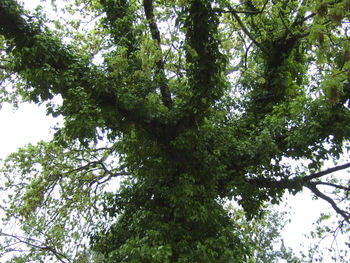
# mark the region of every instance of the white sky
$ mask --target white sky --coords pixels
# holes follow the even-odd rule
[[[25,103],[20,105],[18,111],[14,110],[12,106],[8,104],[3,104],[0,110],[0,121],[1,125],[0,132],[0,159],[12,152],[16,151],[17,148],[29,143],[35,143],[41,140],[48,140],[53,137],[50,128],[56,124],[57,120],[51,117],[46,116],[45,108],[33,104]],[[288,224],[282,234],[287,247],[292,247],[296,252],[299,251],[301,242],[306,244],[306,249],[309,241],[303,236],[308,233],[314,228],[312,224],[317,220],[320,212],[325,212],[329,206],[325,202],[312,200],[310,194],[307,192],[293,197],[288,197],[287,205],[290,206],[291,217],[292,222]],[[24,2],[27,7],[33,7],[41,1],[39,0],[25,0]]]
[[[0,113],[0,121],[1,125],[0,134],[0,158],[3,158],[10,153],[16,151],[17,148],[29,143],[35,143],[41,140],[47,140],[51,138],[50,127],[56,124],[57,120],[51,117],[46,116],[46,111],[44,107],[39,107],[36,105],[27,103],[21,104],[17,112],[13,107],[13,106],[6,103],[1,106]]]

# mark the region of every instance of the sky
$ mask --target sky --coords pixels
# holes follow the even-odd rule
[[[17,147],[22,147],[29,143],[34,144],[40,140],[51,140],[53,133],[50,128],[57,124],[57,119],[52,117],[46,116],[46,111],[44,106],[40,107],[36,105],[28,103],[22,103],[17,111],[10,105],[5,103],[0,110],[0,159],[4,159],[9,153],[16,151]],[[312,200],[309,192],[305,192],[294,197],[289,196],[286,203],[287,207],[281,208],[291,213],[291,223],[287,225],[282,234],[285,241],[285,246],[293,248],[295,252],[299,251],[301,242],[307,246],[309,241],[303,235],[308,234],[313,227],[313,223],[318,219],[319,213],[327,211],[329,207],[325,202]],[[23,3],[28,7],[34,7],[40,0],[27,0]]]
[[[46,111],[44,107],[38,107],[37,105],[26,103],[20,106],[18,110],[15,110],[12,105],[6,103],[1,106],[0,113],[0,121],[1,125],[0,132],[0,158],[3,158],[10,153],[16,151],[17,148],[29,143],[35,143],[41,140],[47,140],[51,138],[52,134],[49,127],[54,125],[57,122],[54,118],[46,116]]]

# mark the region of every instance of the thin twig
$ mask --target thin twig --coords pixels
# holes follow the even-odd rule
[[[331,183],[323,182],[314,182],[314,184],[320,185],[324,185],[333,187],[339,189],[347,191],[350,191],[350,187],[346,187],[344,186]]]
[[[0,235],[12,238],[22,243],[37,249],[41,250],[45,250],[51,252],[60,262],[64,263],[69,262],[69,259],[65,258],[67,257],[61,253],[57,252],[57,250],[56,249],[46,245],[44,246],[34,244],[30,242],[31,241],[42,243],[41,241],[36,240],[29,238],[24,238],[28,240],[23,240],[21,237],[10,234],[4,233],[5,232],[0,232]],[[67,259],[68,261],[63,260],[63,258]],[[26,241],[29,240],[31,240],[30,241]]]

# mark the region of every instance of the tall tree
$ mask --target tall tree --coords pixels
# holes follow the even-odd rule
[[[223,205],[228,198],[234,200],[243,207],[248,218],[258,217],[265,203],[279,203],[286,190],[295,194],[305,188],[331,205],[338,215],[338,225],[344,229],[350,226],[349,180],[333,173],[350,167],[348,157],[340,164],[322,171],[324,161],[336,161],[348,151],[350,131],[350,83],[349,0],[281,0],[231,1],[179,0],[175,1],[77,0],[65,7],[67,22],[49,20],[39,8],[34,12],[25,11],[15,0],[0,0],[1,82],[2,100],[14,102],[20,99],[46,105],[48,114],[64,117],[64,126],[58,127],[53,141],[29,146],[10,156],[2,167],[3,190],[8,192],[10,198],[1,205],[6,212],[5,222],[18,222],[23,236],[2,232],[11,241],[29,244],[28,256],[38,261],[51,254],[60,262],[83,261],[82,247],[90,237],[93,250],[107,262],[245,262],[252,252]],[[57,96],[62,97],[62,103],[54,103]]]

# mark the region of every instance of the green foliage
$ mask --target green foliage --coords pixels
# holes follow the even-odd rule
[[[13,262],[47,261],[52,257],[59,262],[274,262],[279,258],[297,260],[282,246],[279,251],[274,251],[272,240],[278,237],[279,217],[273,216],[264,221],[263,212],[266,203],[279,204],[286,190],[295,194],[306,188],[331,205],[340,218],[338,222],[344,231],[349,227],[349,182],[332,174],[350,167],[349,160],[328,170],[321,170],[326,161],[336,162],[348,150],[350,130],[349,38],[347,28],[350,4],[348,0],[326,1],[228,1],[181,0],[175,1],[77,0],[67,4],[60,19],[46,18],[41,7],[32,12],[26,11],[14,0],[0,0],[1,100],[16,103],[21,100],[47,105],[48,114],[65,118],[62,127],[57,128],[53,141],[30,145],[7,157],[1,168],[3,200],[4,224],[15,221],[19,232],[12,234],[3,229],[4,244],[1,251],[16,251],[17,241],[28,248],[22,257],[13,258]],[[230,200],[243,208],[231,215],[221,200]],[[321,186],[333,189],[329,195]],[[62,103],[54,103],[56,97],[61,97]],[[260,229],[266,223],[271,231]],[[57,6],[53,3],[54,12],[59,13]]]

